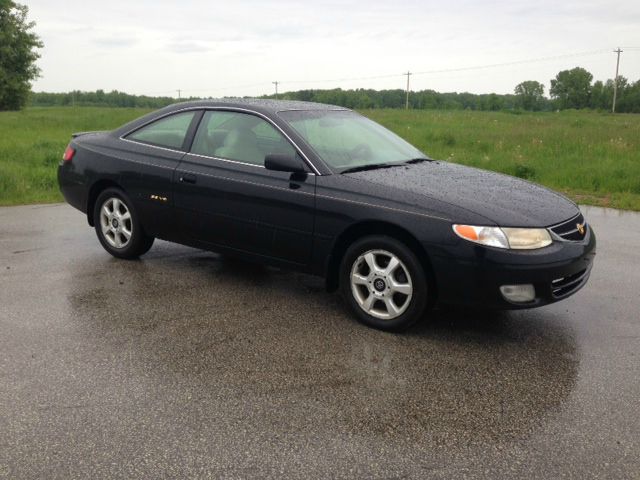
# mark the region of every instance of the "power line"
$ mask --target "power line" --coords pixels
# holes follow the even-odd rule
[[[595,50],[571,53],[567,54],[543,57],[491,64],[433,70],[429,70],[417,72],[412,72],[411,75],[423,75],[437,73],[443,73],[493,68],[530,63],[534,63],[574,57],[587,56],[608,53],[608,49]],[[287,83],[301,84],[338,82],[364,80],[371,80],[382,79],[406,76],[406,72],[402,74],[392,74],[362,77],[340,78],[317,80],[287,80]]]
[[[275,85],[275,98],[278,99],[278,86],[279,82],[278,81],[274,81],[271,83]]]
[[[288,80],[287,83],[303,84],[318,83],[340,82],[349,81],[371,80],[391,78],[404,76],[406,74],[388,74],[386,75],[382,75],[363,77],[339,78],[319,80]]]
[[[494,68],[524,64],[529,63],[534,63],[583,56],[590,56],[592,55],[608,53],[610,51],[602,49],[603,50],[597,50],[574,53],[530,59],[506,62],[491,64],[466,67],[432,70],[418,72],[414,72],[415,75],[423,75],[437,73],[444,73],[464,71],[483,69]]]
[[[265,82],[238,85],[218,87],[199,88],[189,89],[183,89],[182,91],[194,93],[201,92],[209,92],[223,90],[228,90],[237,89],[258,87],[262,86],[263,87],[269,83],[265,81]]]
[[[282,83],[303,85],[306,84],[316,84],[342,82],[361,81],[397,78],[407,76],[407,83],[409,83],[409,75],[426,75],[438,73],[447,73],[487,69],[541,62],[557,60],[575,57],[589,56],[603,54],[611,51],[607,49],[594,50],[542,57],[490,64],[442,69],[437,69],[403,73],[354,77],[345,77],[328,79],[308,80],[289,80],[274,82],[270,82],[276,86],[276,95],[277,93],[277,85]],[[191,93],[221,91],[222,90],[238,90],[247,88],[266,87],[268,82],[260,82],[251,84],[191,89],[186,89],[180,90]],[[640,47],[623,47],[626,49],[640,49]],[[153,92],[156,93],[167,93],[171,91]]]

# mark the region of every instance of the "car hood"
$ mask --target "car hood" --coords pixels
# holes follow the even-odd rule
[[[430,199],[451,204],[486,218],[501,226],[510,227],[545,227],[559,223],[577,214],[578,210],[577,206],[565,197],[542,186],[511,176],[442,161],[428,161],[422,163],[350,173],[346,174],[348,177],[400,191],[421,195],[425,202],[423,207],[428,208]]]

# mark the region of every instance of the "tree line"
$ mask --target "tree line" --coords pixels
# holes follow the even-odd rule
[[[577,67],[570,70],[564,70],[558,73],[555,78],[550,80],[550,98],[544,97],[544,85],[536,81],[526,81],[519,84],[515,87],[516,107],[526,110],[548,110],[581,109],[588,108],[596,110],[611,110],[614,94],[614,80],[610,79],[605,82],[599,80],[592,83],[593,75],[584,68]],[[631,83],[623,76],[618,76],[617,89],[616,111],[630,113],[640,113],[640,80]]]
[[[522,82],[515,87],[513,94],[481,94],[450,92],[437,92],[433,90],[410,91],[409,106],[413,109],[469,110],[490,111],[551,111],[569,109],[589,109],[606,111],[611,109],[614,85],[613,80],[593,82],[593,74],[582,68],[560,71],[550,83],[549,97],[545,96],[545,88],[542,83],[532,80]],[[405,108],[406,92],[401,89],[382,90],[364,89],[337,89],[324,90],[300,90],[277,95],[279,99],[299,100],[338,105],[354,109]],[[38,92],[31,95],[29,105],[34,106],[97,106],[159,108],[178,101],[171,97],[156,97],[141,95],[133,95],[122,92],[98,90],[94,92],[75,91],[66,93],[54,93]],[[640,80],[632,83],[620,75],[618,82],[616,111],[624,113],[640,113]],[[265,95],[260,98],[275,98],[275,95]]]
[[[477,110],[486,111],[513,110],[536,111],[551,111],[569,109],[611,110],[614,90],[614,82],[611,78],[605,82],[599,81],[593,82],[593,75],[583,68],[577,67],[572,69],[560,71],[550,83],[549,97],[545,96],[545,88],[542,83],[532,80],[522,82],[515,87],[513,94],[480,94],[449,92],[437,92],[433,90],[411,91],[409,97],[409,106],[413,109]],[[377,108],[404,108],[406,100],[406,93],[403,89],[387,90],[355,89],[351,90],[334,89],[330,90],[303,90],[281,94],[278,98],[329,103],[356,109]],[[616,111],[624,113],[640,113],[640,80],[632,83],[622,76],[618,76]],[[268,95],[263,98],[275,98],[275,95]]]
[[[169,105],[178,101],[177,99],[170,97],[156,97],[150,96],[129,94],[115,90],[110,92],[105,92],[104,90],[90,91],[87,92],[75,90],[67,93],[59,93],[37,92],[31,94],[29,106],[93,106],[151,108],[156,109]]]

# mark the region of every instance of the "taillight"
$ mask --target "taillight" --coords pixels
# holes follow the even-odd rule
[[[66,162],[70,162],[73,158],[76,152],[76,150],[69,145],[68,145],[65,150],[62,159]]]

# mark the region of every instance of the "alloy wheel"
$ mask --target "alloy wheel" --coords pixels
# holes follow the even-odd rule
[[[105,239],[112,247],[120,249],[126,247],[129,243],[131,239],[133,227],[131,213],[126,204],[120,199],[116,197],[109,197],[103,204],[100,211],[100,221],[102,233]]]
[[[353,264],[350,275],[351,291],[358,305],[368,314],[374,317],[385,320],[391,320],[403,314],[409,306],[413,293],[413,285],[411,277],[407,268],[401,260],[394,254],[385,250],[369,250],[358,257]]]

